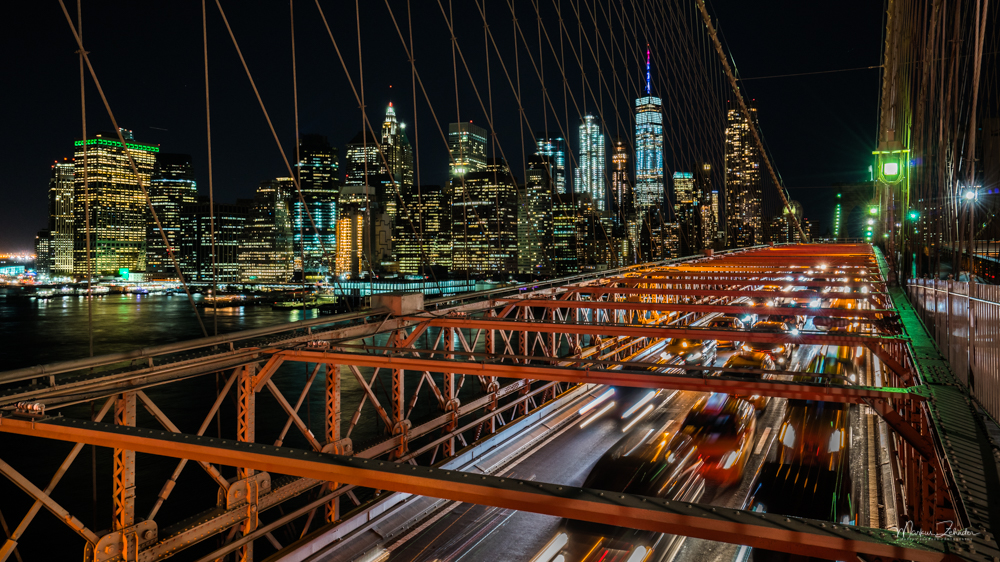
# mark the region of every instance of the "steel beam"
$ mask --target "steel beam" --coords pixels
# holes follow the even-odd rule
[[[40,503],[61,521],[62,521],[75,532],[91,544],[95,544],[99,541],[99,537],[46,493],[38,488],[11,466],[0,459],[0,471],[18,487]],[[16,542],[8,541],[0,551],[0,555],[4,557],[8,556],[16,546]]]
[[[150,398],[142,391],[136,391],[137,396],[144,406],[163,427],[168,430],[176,433],[180,433],[180,429],[170,421],[170,420]],[[214,466],[208,463],[200,462],[198,463],[215,482],[225,491],[228,487],[228,482]]]
[[[554,309],[564,309],[587,308],[609,310],[644,311],[667,311],[717,313],[733,315],[753,314],[762,315],[788,315],[834,317],[853,318],[857,317],[870,318],[881,315],[895,315],[896,311],[887,309],[856,309],[797,307],[759,307],[749,306],[666,303],[586,301],[557,301],[537,299],[500,299],[500,302],[512,302],[515,306]],[[798,298],[792,293],[786,293],[782,298]]]
[[[181,459],[176,466],[174,471],[163,486],[154,505],[146,519],[149,520],[154,520],[155,516],[162,505],[169,497],[173,490],[179,477],[187,462],[187,459]],[[227,379],[223,387],[219,392],[215,401],[203,421],[196,434],[200,436],[204,434],[229,391],[236,380],[238,373],[243,367],[239,367]]]
[[[328,451],[339,454],[346,454],[343,450],[339,449],[341,430],[341,379],[340,364],[326,363],[325,396],[325,435],[327,446],[332,450]],[[339,495],[324,504],[325,519],[327,523],[331,523],[339,519]],[[335,482],[328,482],[328,489],[332,490],[337,488],[339,484]]]
[[[920,542],[895,538],[897,533],[772,514],[718,508],[685,502],[672,501],[558,485],[320,453],[91,422],[58,417],[41,423],[3,418],[0,431],[60,440],[122,447],[151,454],[186,458],[226,465],[251,466],[255,469],[322,480],[336,480],[359,486],[596,522],[662,533],[675,534],[809,556],[837,559],[852,559],[857,555],[931,562],[956,560],[944,543],[932,538]]]
[[[316,364],[302,388],[298,399],[292,410],[297,414],[302,404],[308,398],[311,386],[322,366],[321,364]],[[274,444],[281,447],[285,438],[293,423],[293,419],[290,415],[286,420],[285,424]]]
[[[135,451],[115,446],[113,454],[114,463],[113,472],[113,489],[114,519],[112,529],[116,531],[121,531],[135,524]],[[134,392],[128,392],[118,396],[115,403],[114,418],[115,424],[122,426],[135,426],[136,406],[136,396]]]
[[[593,286],[567,288],[568,291],[581,294],[601,295],[676,296],[729,297],[771,298],[788,295],[780,291],[744,290],[728,290],[656,288]],[[807,291],[795,291],[795,298],[830,298],[829,293],[805,290]],[[836,298],[851,300],[866,300],[872,295],[877,293],[871,292],[866,294],[856,293],[839,293]]]
[[[600,336],[608,335],[644,337],[653,338],[732,339],[734,331],[722,329],[640,325],[634,324],[605,324],[541,321],[523,321],[499,320],[488,318],[475,318],[441,317],[433,320],[432,325],[443,328],[493,329],[517,332],[524,334],[528,332],[547,333],[570,333]],[[848,335],[823,332],[801,332],[797,334],[754,331],[739,332],[741,341],[769,343],[811,344],[816,345],[829,344],[843,346],[867,345],[867,342],[880,341],[893,338],[855,334]],[[526,342],[522,342],[522,355],[528,355]]]
[[[254,389],[254,377],[256,369],[256,365],[249,365],[240,370],[237,383],[238,400],[237,425],[237,442],[254,444],[255,438],[255,407],[256,393]],[[241,528],[243,535],[251,533],[257,528],[259,520],[258,503],[260,492],[258,482],[252,478],[255,471],[253,467],[246,463],[234,463],[237,468],[237,480],[247,480],[249,485],[247,491],[247,516]],[[253,562],[253,543],[249,542],[241,546],[237,558],[238,562]]]
[[[281,332],[307,329],[389,313],[389,309],[372,309],[363,311],[309,320],[292,322],[275,326],[245,330],[233,333],[196,339],[156,346],[142,348],[130,351],[96,356],[83,359],[59,362],[9,371],[0,372],[0,384],[74,371],[89,369],[130,361],[153,358],[158,356],[207,347],[276,334]]]
[[[18,541],[44,504],[41,499],[36,499],[14,531],[8,534],[8,538],[5,543],[0,549],[0,562],[6,562],[12,552],[16,550]],[[53,491],[85,445],[77,442],[65,458],[52,477],[49,483],[42,492],[45,496],[49,496]],[[111,409],[114,403],[114,399],[108,399],[100,409],[93,416],[94,421],[100,422]],[[17,559],[21,560],[20,553],[16,551]]]
[[[362,367],[380,366],[434,372],[446,372],[472,375],[574,383],[589,383],[631,387],[675,389],[705,392],[721,392],[751,395],[755,394],[796,399],[859,403],[867,399],[897,399],[901,398],[922,399],[918,394],[911,394],[905,389],[880,388],[845,385],[826,385],[818,383],[802,383],[770,380],[750,381],[742,379],[711,376],[698,376],[623,369],[613,370],[531,364],[498,363],[403,357],[386,357],[380,355],[295,350],[283,352],[287,361],[326,361]]]

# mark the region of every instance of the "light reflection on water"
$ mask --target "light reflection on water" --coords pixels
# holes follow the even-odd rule
[[[0,371],[88,357],[88,300],[82,297],[64,296],[46,300],[14,299],[0,302]],[[201,337],[202,333],[187,298],[183,295],[110,295],[94,298],[92,310],[95,356]],[[97,448],[98,484],[97,522],[92,521],[90,454],[89,447],[61,482],[56,498],[70,511],[97,530],[110,526],[111,451],[105,448]],[[183,432],[195,433],[216,396],[216,378],[210,375],[147,389],[148,394]],[[71,445],[0,433],[0,457],[42,487]],[[199,309],[210,335],[216,320],[220,334],[317,317],[318,310],[274,310],[267,305],[238,308]],[[215,485],[190,462],[178,483],[178,493],[165,503],[157,519],[161,527],[215,505]],[[172,459],[139,454],[137,461],[137,515],[146,514],[176,463]],[[48,541],[61,536],[66,560],[78,555],[78,541],[57,522],[29,527],[23,542],[27,559],[49,559]],[[266,390],[257,395],[257,443],[273,443],[288,418]],[[299,413],[320,440],[324,435],[324,377],[319,373]],[[314,364],[285,363],[273,379],[288,401],[294,405]],[[347,368],[342,369],[342,432],[346,433],[353,413],[365,393]],[[384,436],[383,425],[369,402],[352,436],[356,450]],[[0,495],[3,511],[26,512],[31,499],[0,477]],[[236,421],[234,400],[225,400],[222,409],[221,435],[225,438],[235,438]],[[415,420],[439,413],[426,387],[423,398],[411,415]],[[309,448],[294,426],[283,441],[285,446]],[[377,382],[372,389],[384,406],[389,404],[388,384]],[[62,414],[74,417],[90,416],[90,404],[65,409]],[[140,427],[160,428],[157,422],[140,407],[138,417]],[[422,345],[432,346],[437,334],[430,330],[422,338]],[[367,340],[377,346],[387,345],[388,335]],[[415,388],[415,380],[406,387],[407,403]],[[365,379],[371,379],[372,369],[360,369]],[[207,433],[216,436],[217,426],[212,422]],[[223,466],[224,475],[233,477],[233,469]]]
[[[51,299],[22,299],[0,300],[0,336],[8,345],[0,346],[1,371],[56,361],[86,357],[88,353],[88,309],[86,297],[64,296]],[[196,338],[202,335],[197,320],[185,295],[109,295],[93,298],[94,348],[97,355]],[[317,317],[317,310],[274,310],[267,306],[219,309],[215,314],[220,334]],[[199,309],[210,336],[214,332],[212,308]],[[201,296],[195,295],[196,303]]]

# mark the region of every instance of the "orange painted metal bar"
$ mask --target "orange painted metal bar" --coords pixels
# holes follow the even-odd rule
[[[544,308],[570,308],[625,310],[670,311],[720,313],[736,315],[744,314],[816,316],[854,318],[856,317],[869,318],[881,315],[895,315],[897,311],[886,309],[853,309],[797,307],[793,308],[722,305],[703,305],[667,303],[621,302],[587,301],[556,301],[544,299],[498,299],[498,302],[510,302],[518,306],[526,306]]]
[[[718,268],[672,269],[658,269],[639,273],[636,277],[674,277],[683,278],[710,275],[726,278],[737,277],[779,277],[783,275],[796,275],[810,279],[822,279],[830,277],[856,277],[860,276],[869,277],[874,281],[879,281],[877,274],[864,272],[835,273],[835,270],[817,270],[813,268],[795,269],[779,269],[747,271],[740,268]],[[625,277],[633,277],[626,273]]]
[[[458,373],[473,376],[489,376],[573,383],[589,383],[642,388],[671,389],[751,395],[755,394],[796,399],[856,403],[861,403],[871,399],[892,399],[909,398],[923,400],[918,394],[911,394],[905,389],[877,388],[846,385],[828,385],[817,383],[802,383],[770,380],[750,381],[744,379],[655,372],[647,370],[630,370],[626,367],[620,370],[524,364],[479,362],[337,352],[297,350],[279,351],[286,361],[327,362],[367,367],[378,367],[419,371]]]
[[[726,279],[716,279],[713,274],[707,274],[701,279],[669,279],[656,276],[609,278],[603,279],[602,282],[612,284],[611,283],[632,285],[641,284],[646,285],[711,284],[715,285],[724,284],[749,284],[783,286],[798,286],[841,287],[856,288],[885,283],[872,281],[867,282],[807,281],[789,281],[785,279],[748,279],[744,280]],[[827,298],[835,298],[838,293],[827,293]],[[803,291],[794,291],[798,293]]]
[[[470,329],[490,329],[523,332],[556,333],[570,333],[582,335],[606,335],[660,338],[720,339],[725,340],[731,339],[734,331],[722,329],[666,326],[650,326],[631,324],[603,324],[543,321],[518,321],[483,318],[440,317],[431,321],[431,326]],[[797,334],[754,331],[738,332],[742,341],[769,343],[813,344],[817,345],[828,344],[845,346],[864,345],[871,341],[883,341],[887,339],[900,339],[883,336],[872,336],[857,334],[832,334],[828,332],[801,332]]]
[[[545,483],[328,454],[132,427],[119,427],[83,420],[60,418],[38,421],[3,418],[0,422],[2,432],[113,447],[123,447],[145,453],[236,466],[248,466],[258,470],[497,507],[731,543],[801,555],[837,559],[853,559],[857,556],[936,562],[957,560],[944,543],[929,537],[926,541],[901,540],[892,532],[779,515],[717,508],[694,504]]]
[[[632,287],[577,286],[576,286],[566,288],[567,291],[583,294],[605,294],[693,296],[728,297],[773,298],[777,296],[784,296],[790,294],[777,291],[731,290],[683,289],[656,289]],[[795,298],[830,298],[828,293],[813,291],[795,291]],[[840,293],[836,298],[851,300],[864,300],[875,294],[881,294],[876,292],[871,292],[867,294],[855,293]]]

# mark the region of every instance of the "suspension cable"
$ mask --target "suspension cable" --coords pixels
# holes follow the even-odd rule
[[[179,262],[170,245],[163,227],[153,205],[131,152],[125,141],[120,128],[107,100],[88,55],[83,46],[82,39],[78,33],[66,8],[64,0],[59,0],[61,8],[77,43],[92,78],[114,127],[134,175],[152,216],[177,273],[204,336],[208,336],[206,328],[181,270]],[[86,144],[83,151],[87,150]]]

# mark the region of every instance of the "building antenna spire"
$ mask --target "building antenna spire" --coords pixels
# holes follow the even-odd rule
[[[646,89],[647,95],[651,95],[651,82],[650,59],[650,51],[648,43],[647,45],[647,52],[646,75]]]

